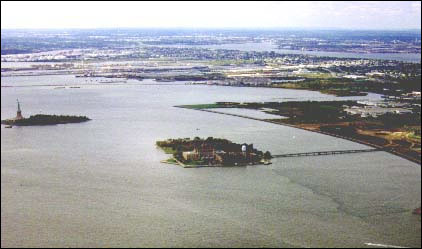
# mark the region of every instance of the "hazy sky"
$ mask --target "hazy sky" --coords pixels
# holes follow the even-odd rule
[[[19,2],[1,1],[1,28],[92,28],[135,27],[201,27],[212,28],[235,27],[258,28],[264,27],[273,28],[336,28],[359,29],[421,29],[421,1],[380,2],[376,1],[356,2],[248,2],[139,2]]]

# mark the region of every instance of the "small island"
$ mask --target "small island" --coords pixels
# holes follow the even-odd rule
[[[209,137],[206,140],[196,137],[193,139],[187,138],[171,139],[156,142],[157,146],[162,149],[168,154],[172,154],[173,157],[161,162],[180,165],[184,167],[212,167],[235,166],[241,166],[263,164],[270,164],[271,154],[269,151],[265,152],[265,153],[254,148],[252,144],[237,144],[225,139]]]
[[[11,128],[13,125],[18,126],[28,126],[51,125],[60,124],[73,123],[78,123],[87,121],[91,120],[85,116],[80,116],[58,115],[52,115],[40,114],[32,115],[28,118],[24,118],[22,115],[19,101],[17,100],[18,105],[17,116],[11,119],[1,120],[1,124],[7,125],[6,128]]]
[[[62,124],[71,123],[78,123],[87,121],[91,120],[88,117],[84,116],[79,116],[57,115],[52,115],[38,114],[36,115],[32,115],[28,118],[16,119],[9,119],[3,120],[2,119],[1,124],[9,125],[22,126],[27,126],[48,125]]]

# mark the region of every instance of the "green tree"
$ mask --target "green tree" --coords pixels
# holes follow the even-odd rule
[[[264,154],[264,159],[268,159],[272,158],[272,156],[270,152],[268,151],[267,150]]]

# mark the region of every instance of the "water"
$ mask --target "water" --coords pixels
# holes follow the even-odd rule
[[[205,103],[220,101],[267,101],[294,99],[337,99],[317,92],[277,89],[182,85],[169,86],[140,84],[91,85],[78,89],[56,89],[44,86],[1,88],[1,119],[15,116],[17,97],[22,102],[23,116],[37,113],[86,115],[94,120],[85,123],[38,127],[14,127],[10,129],[1,128],[1,244],[5,247],[65,247],[278,247],[363,247],[365,242],[415,247],[421,246],[421,217],[410,214],[413,209],[420,206],[421,186],[420,166],[392,155],[382,152],[328,156],[274,159],[272,165],[231,168],[213,168],[187,169],[159,162],[169,157],[154,146],[156,140],[181,137],[208,136],[226,138],[238,143],[253,143],[256,148],[275,154],[324,150],[362,149],[366,146],[335,138],[292,128],[247,119],[172,107],[175,105]],[[58,79],[39,76],[32,79],[42,85]],[[18,77],[14,77],[16,86],[22,80]]]
[[[255,51],[259,52],[272,51],[282,54],[294,54],[311,55],[324,57],[345,58],[372,59],[393,60],[417,63],[421,62],[421,53],[363,53],[341,52],[310,51],[293,50],[285,49],[279,49],[277,45],[273,43],[269,42],[259,42],[261,43],[247,42],[249,43],[229,44],[203,45],[164,45],[160,47],[198,47],[212,49],[224,49],[246,51]]]

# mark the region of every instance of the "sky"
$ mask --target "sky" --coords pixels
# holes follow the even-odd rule
[[[347,1],[342,2],[286,1],[258,1],[253,1],[191,2],[164,2],[127,2],[121,1],[93,2],[87,1],[69,2],[1,1],[1,29],[22,28],[33,29],[48,28],[133,28],[273,28],[308,28],[373,29],[421,29],[421,1]]]

